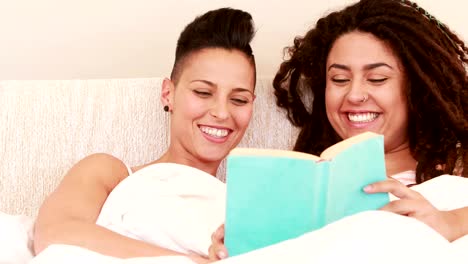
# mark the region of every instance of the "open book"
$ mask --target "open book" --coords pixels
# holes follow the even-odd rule
[[[282,150],[237,148],[231,151],[227,159],[227,187],[225,231],[225,244],[231,257],[296,237],[349,215],[368,210],[376,210],[389,202],[388,193],[367,194],[362,190],[366,185],[386,179],[383,136],[370,132],[366,132],[337,143],[324,151],[320,157],[304,153]]]

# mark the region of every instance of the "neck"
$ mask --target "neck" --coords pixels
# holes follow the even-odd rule
[[[393,150],[385,153],[385,158],[386,172],[388,177],[404,171],[412,170],[416,169],[417,162],[412,156],[408,145],[406,144]]]
[[[151,163],[175,163],[184,165],[196,168],[214,176],[216,176],[217,171],[221,161],[204,161],[197,159],[194,157],[185,157],[184,155],[180,155],[180,153],[175,153],[169,149],[160,157],[161,158]]]

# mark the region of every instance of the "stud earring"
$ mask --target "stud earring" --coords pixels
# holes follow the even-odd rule
[[[169,111],[169,106],[167,105],[165,105],[163,109],[166,113],[167,112]]]

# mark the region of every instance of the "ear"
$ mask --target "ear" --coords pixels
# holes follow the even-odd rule
[[[170,79],[166,78],[163,81],[161,91],[161,102],[163,106],[168,106],[169,108],[169,112],[171,112],[173,108],[173,100],[175,87],[173,83]]]

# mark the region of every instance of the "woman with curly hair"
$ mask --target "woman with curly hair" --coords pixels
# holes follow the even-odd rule
[[[372,131],[384,135],[387,174],[392,180],[376,183],[365,188],[366,192],[390,192],[401,199],[388,204],[383,209],[416,218],[426,223],[451,241],[468,233],[468,207],[452,211],[439,211],[417,192],[404,185],[418,184],[444,174],[450,174],[468,177],[468,170],[463,170],[463,164],[468,164],[468,94],[466,66],[468,61],[466,45],[449,28],[413,2],[392,0],[364,0],[318,20],[316,26],[303,37],[297,37],[287,51],[289,57],[281,66],[273,82],[278,106],[286,109],[291,122],[301,129],[294,150],[317,154],[339,141],[366,131]]]
[[[463,41],[446,26],[415,3],[404,0],[363,0],[319,19],[315,27],[301,37],[296,37],[292,46],[286,49],[287,57],[280,67],[273,81],[278,106],[285,109],[292,124],[301,129],[293,150],[318,155],[327,148],[342,140],[366,131],[371,131],[384,135],[385,158],[388,180],[367,186],[364,190],[369,193],[388,192],[400,198],[391,202],[382,209],[415,218],[427,224],[450,241],[468,234],[468,207],[447,211],[438,210],[420,194],[408,187],[444,174],[450,174],[468,177],[468,170],[463,170],[463,164],[468,164],[468,124],[467,49]],[[228,255],[222,243],[224,231],[222,226],[213,236],[212,254],[223,257]]]
[[[365,38],[372,39],[384,48],[387,55],[394,57],[401,84],[397,84],[404,104],[400,117],[405,119],[400,129],[396,128],[397,123],[391,123],[386,127],[368,127],[369,123],[390,122],[385,112],[370,111],[369,119],[358,121],[360,132],[369,130],[383,133],[386,137],[386,151],[391,152],[391,134],[384,133],[386,128],[398,130],[403,138],[398,138],[406,143],[406,150],[414,161],[415,183],[420,183],[443,174],[450,174],[468,176],[468,171],[463,172],[462,163],[468,164],[468,94],[466,66],[467,60],[467,49],[462,41],[447,27],[416,4],[409,1],[389,0],[382,1],[364,0],[339,12],[335,12],[319,20],[315,28],[311,30],[303,37],[296,37],[293,46],[286,49],[290,58],[282,63],[273,83],[278,106],[286,109],[291,122],[302,130],[293,149],[298,151],[319,154],[328,147],[349,136],[341,132],[330,108],[337,100],[335,92],[342,86],[354,108],[367,109],[373,104],[378,105],[380,98],[375,98],[374,92],[395,92],[395,86],[386,88],[393,79],[381,73],[377,74],[379,78],[371,78],[372,70],[389,69],[388,65],[382,65],[358,72],[332,60],[341,44],[355,47],[344,51],[350,58],[343,58],[355,63],[350,56],[360,53],[358,57],[364,61],[364,56],[372,56],[359,39]],[[351,114],[342,118],[350,121],[350,128],[354,128],[352,119],[356,117]],[[307,95],[313,96],[313,102],[306,102]],[[342,76],[346,73],[353,76]],[[381,58],[368,58],[377,60]]]

